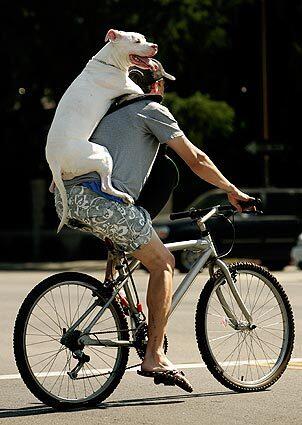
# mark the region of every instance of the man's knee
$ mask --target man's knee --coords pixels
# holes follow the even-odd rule
[[[173,274],[175,266],[175,259],[173,255],[170,251],[167,250],[166,252],[156,253],[151,260],[152,261],[148,261],[145,265],[150,273],[159,272],[163,272],[167,271]]]
[[[152,237],[149,243],[145,245],[133,253],[134,257],[140,260],[150,273],[154,272],[169,271],[172,273],[175,267],[175,260],[173,255],[163,244],[154,231]]]

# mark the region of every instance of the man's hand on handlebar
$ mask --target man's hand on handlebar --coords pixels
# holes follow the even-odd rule
[[[254,200],[254,198],[246,194],[238,189],[234,186],[233,185],[229,192],[227,190],[227,194],[230,204],[234,206],[238,212],[242,212],[246,210],[255,211],[257,211],[256,210],[255,206],[247,206],[249,207],[245,208],[244,203],[247,202]]]

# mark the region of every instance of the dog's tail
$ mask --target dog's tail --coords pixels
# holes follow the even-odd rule
[[[63,210],[61,220],[57,230],[58,234],[66,222],[67,220],[67,210],[68,212],[67,195],[66,190],[64,185],[63,182],[61,174],[61,168],[59,164],[53,164],[53,167],[51,167],[54,182],[59,191],[62,201]]]

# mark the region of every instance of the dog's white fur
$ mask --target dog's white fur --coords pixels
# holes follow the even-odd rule
[[[89,142],[89,138],[100,120],[108,110],[113,99],[123,94],[144,93],[128,76],[128,69],[130,65],[141,65],[142,69],[148,67],[147,60],[141,63],[137,56],[134,60],[132,54],[145,58],[153,57],[157,52],[157,46],[146,41],[145,37],[137,33],[129,33],[113,30],[109,30],[104,41],[109,41],[87,64],[83,71],[73,82],[64,94],[59,103],[47,138],[46,151],[46,158],[53,175],[53,180],[61,195],[63,207],[63,214],[57,231],[59,232],[67,220],[67,197],[62,177],[68,180],[80,175],[95,171],[100,175],[103,191],[122,198],[125,202],[133,203],[131,196],[113,188],[111,183],[112,159],[107,149],[103,146]]]

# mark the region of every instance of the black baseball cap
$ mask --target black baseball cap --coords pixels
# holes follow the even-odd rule
[[[173,81],[177,79],[173,76],[165,71],[162,64],[158,60],[152,59],[151,62],[153,69],[141,69],[137,67],[131,67],[129,71],[129,77],[140,87],[141,87],[144,92],[147,92],[152,84],[162,79],[168,79]]]

